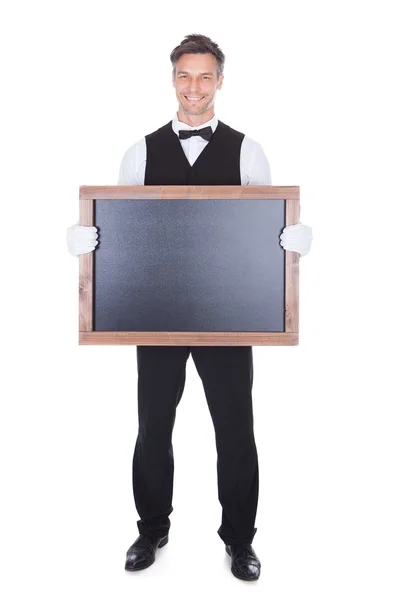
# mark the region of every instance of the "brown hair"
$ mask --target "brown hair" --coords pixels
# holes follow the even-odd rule
[[[217,75],[218,79],[222,76],[224,68],[225,57],[219,46],[208,37],[200,34],[190,34],[184,38],[184,40],[171,52],[170,57],[173,69],[173,75],[176,71],[176,63],[183,54],[211,54],[216,58],[217,68]]]

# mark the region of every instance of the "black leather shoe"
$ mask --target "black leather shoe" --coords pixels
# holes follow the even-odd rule
[[[145,535],[139,535],[127,552],[126,558],[125,569],[129,571],[134,571],[143,569],[148,567],[154,563],[157,548],[163,547],[168,541],[168,536],[158,538]]]
[[[246,545],[226,545],[226,552],[230,555],[232,560],[231,565],[231,571],[235,577],[243,580],[254,581],[259,578],[261,565],[259,560],[250,544]]]

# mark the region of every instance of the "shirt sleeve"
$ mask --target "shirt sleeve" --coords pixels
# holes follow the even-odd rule
[[[242,185],[272,185],[270,165],[262,147],[259,143],[246,136],[245,136],[242,143],[240,160],[241,178]]]
[[[121,162],[120,168],[119,170],[118,185],[144,185],[144,179],[146,163],[146,142],[144,137],[128,149],[125,153]]]

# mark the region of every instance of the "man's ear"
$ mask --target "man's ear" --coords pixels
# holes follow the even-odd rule
[[[217,86],[217,89],[221,89],[224,78],[224,76],[223,74],[220,78],[219,82]]]

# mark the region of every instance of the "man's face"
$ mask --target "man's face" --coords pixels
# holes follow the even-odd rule
[[[200,115],[207,112],[214,104],[216,90],[221,89],[224,76],[222,75],[218,81],[216,59],[212,54],[183,54],[177,62],[176,71],[172,79],[179,105],[186,115]]]

